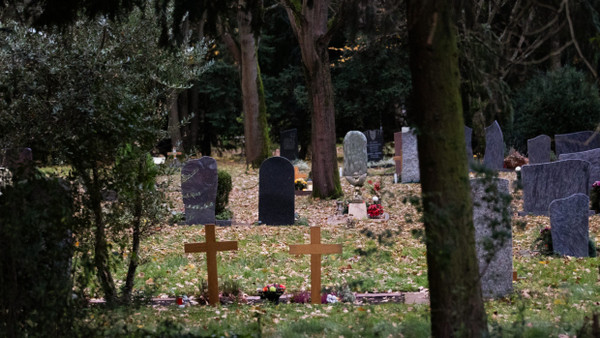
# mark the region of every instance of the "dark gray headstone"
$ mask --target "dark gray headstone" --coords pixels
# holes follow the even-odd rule
[[[551,228],[552,243],[554,252],[563,255],[579,257],[589,257],[588,249],[589,231],[589,198],[584,194],[574,194],[565,198],[555,200],[550,204],[549,209]]]
[[[259,171],[259,220],[262,224],[269,225],[294,225],[295,202],[294,183],[294,168],[290,161],[282,157],[271,157],[263,162]]]
[[[420,174],[418,154],[417,137],[412,129],[403,128],[402,135],[402,166],[401,183],[407,183],[420,182]]]
[[[218,182],[217,165],[215,159],[206,156],[199,159],[187,161],[181,170],[181,182],[184,207],[185,208],[186,222],[188,225],[207,224],[215,224],[215,206]]]
[[[500,170],[503,168],[504,160],[504,146],[503,135],[500,127],[497,121],[495,121],[485,129],[486,135],[486,144],[484,156],[484,166],[489,169],[496,170]]]
[[[281,131],[280,136],[280,156],[286,158],[291,161],[298,159],[298,144],[297,129],[293,129]]]
[[[551,138],[547,135],[542,134],[534,138],[527,140],[527,147],[529,164],[534,164],[545,163],[550,162],[551,146]]]
[[[576,160],[583,160],[591,163],[590,177],[588,185],[591,187],[594,182],[600,180],[600,148],[579,152],[573,153],[567,153],[559,155],[559,160],[567,160],[571,159]]]
[[[32,150],[29,148],[9,148],[0,150],[0,167],[3,167],[13,171],[33,165],[33,159]]]
[[[375,130],[369,130],[364,132],[367,139],[367,146],[368,162],[377,162],[383,160],[383,134],[381,129],[377,129]]]
[[[464,132],[466,147],[467,161],[469,165],[473,160],[472,139],[472,128],[468,127],[469,126],[464,126]]]
[[[367,138],[361,131],[350,131],[345,135],[343,144],[344,156],[343,176],[353,176],[356,174],[361,175],[367,173],[367,163],[368,159],[367,150]]]
[[[490,181],[480,178],[470,179],[473,203],[473,218],[477,253],[481,278],[482,294],[486,297],[502,297],[513,291],[512,274],[513,270],[511,216],[509,199],[502,198],[509,195],[509,187],[508,180],[502,179],[495,179]]]
[[[402,167],[402,134],[401,132],[398,132],[394,133],[394,145],[395,155],[394,159],[395,163],[395,172],[397,175],[401,175]]]
[[[579,152],[593,149],[600,148],[600,135],[592,131],[582,131],[580,132],[571,133],[565,134],[559,134],[555,135],[555,150],[557,157],[561,154]]]
[[[590,190],[589,181],[591,166],[589,162],[578,160],[562,160],[553,162],[522,166],[521,175],[523,190],[523,205],[524,213],[539,215],[547,215],[548,211],[548,207],[553,200],[564,198],[576,193],[580,193],[588,195]]]

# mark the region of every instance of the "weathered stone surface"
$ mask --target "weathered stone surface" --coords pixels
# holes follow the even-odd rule
[[[395,133],[394,134],[394,143],[395,155],[394,159],[395,163],[395,174],[400,175],[402,171],[402,134],[401,132],[397,132]]]
[[[473,160],[472,139],[472,128],[468,127],[469,126],[464,126],[464,133],[466,146],[467,160],[467,161],[470,167],[470,164]]]
[[[295,208],[294,168],[290,161],[282,157],[271,157],[263,162],[259,171],[259,220],[262,224],[271,225],[293,225]]]
[[[597,148],[600,148],[600,135],[592,131],[583,131],[579,132],[563,134],[559,134],[555,135],[555,150],[557,156],[562,154],[578,152],[589,150]]]
[[[484,156],[484,166],[489,169],[496,170],[500,170],[503,168],[504,158],[504,146],[503,135],[500,127],[497,121],[495,121],[485,129],[486,133],[486,146]]]
[[[534,138],[527,140],[527,144],[528,156],[529,164],[534,164],[545,163],[550,162],[551,148],[551,138],[547,135],[542,134]]]
[[[356,174],[361,175],[367,173],[367,162],[368,158],[367,149],[367,138],[361,131],[349,131],[344,138],[344,161],[343,176],[353,176]]]
[[[293,129],[281,131],[280,136],[280,156],[286,158],[291,161],[298,159],[298,144],[297,129]]]
[[[367,139],[367,146],[368,162],[377,162],[383,160],[383,134],[381,129],[377,129],[375,130],[369,130],[364,132]]]
[[[348,213],[349,217],[356,219],[363,219],[367,218],[367,210],[366,205],[363,201],[363,203],[349,203],[348,206]]]
[[[512,292],[512,274],[513,270],[512,259],[512,240],[510,203],[509,194],[508,180],[502,179],[495,179],[490,181],[480,178],[470,180],[472,193],[473,207],[473,219],[475,230],[476,247],[479,264],[479,270],[481,277],[482,292],[485,297],[502,297]]]
[[[587,195],[579,193],[565,198],[555,200],[550,204],[549,209],[551,228],[551,233],[553,248],[554,252],[563,255],[579,257],[589,257],[588,249],[589,231],[589,199]]]
[[[401,179],[402,183],[407,183],[420,182],[420,174],[418,154],[417,137],[412,129],[407,131],[403,130],[402,135],[402,170]]]
[[[590,162],[579,160],[559,160],[561,161],[530,165],[525,165],[522,167],[521,174],[523,189],[523,205],[524,213],[540,215],[547,215],[549,205],[553,200],[564,198],[577,193],[589,194],[589,181],[591,166]]]
[[[206,156],[199,159],[193,160],[186,162],[181,172],[181,182],[184,207],[185,208],[186,222],[189,225],[204,224],[215,224],[215,206],[218,182],[217,169],[217,164],[215,159]]]
[[[600,148],[595,149],[573,153],[567,153],[559,155],[559,160],[567,160],[571,159],[576,160],[582,160],[590,162],[591,166],[590,171],[590,178],[588,184],[590,188],[594,182],[600,180]]]

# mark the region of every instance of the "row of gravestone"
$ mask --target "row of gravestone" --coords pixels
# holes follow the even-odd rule
[[[294,225],[295,200],[294,175],[294,168],[290,161],[282,157],[271,157],[263,162],[259,170],[259,223],[269,225]],[[217,164],[215,159],[206,156],[199,159],[187,161],[181,171],[181,187],[187,225],[215,224],[215,207],[218,184]]]
[[[588,151],[594,149],[600,148],[600,135],[593,131],[582,131],[572,133],[555,135],[555,154],[561,159],[561,155],[565,155],[571,153],[576,153]],[[527,147],[529,162],[529,164],[534,164],[550,162],[551,158],[551,138],[547,135],[542,134],[534,138],[527,140]]]

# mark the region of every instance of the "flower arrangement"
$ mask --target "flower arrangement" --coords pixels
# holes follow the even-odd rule
[[[596,213],[600,213],[600,181],[596,181],[592,184],[592,188],[590,194],[591,209],[595,211]]]
[[[540,232],[539,236],[535,240],[533,244],[534,248],[538,251],[543,255],[553,255],[553,247],[550,227],[544,227]]]
[[[299,178],[294,181],[295,186],[295,190],[299,190],[301,191],[307,188],[308,186],[307,182],[303,179],[301,178]]]
[[[381,204],[370,204],[367,209],[367,213],[370,218],[375,218],[383,214],[383,208]]]
[[[281,295],[284,293],[286,288],[285,285],[277,283],[272,283],[274,284],[268,284],[263,287],[259,292],[261,300],[262,299],[266,299],[271,301],[277,304]]]

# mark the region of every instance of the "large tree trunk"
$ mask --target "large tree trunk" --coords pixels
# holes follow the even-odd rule
[[[250,164],[254,167],[259,167],[264,160],[269,157],[269,139],[267,130],[266,107],[264,100],[264,91],[260,74],[257,53],[256,34],[253,28],[253,21],[259,18],[253,18],[253,11],[256,10],[255,6],[262,6],[262,1],[252,1],[240,0],[238,6],[237,20],[238,26],[240,54],[241,84],[244,118],[245,149],[246,153],[246,163]]]
[[[311,2],[303,2],[301,12],[296,12],[288,6],[286,10],[300,46],[310,104],[312,111],[312,133],[311,138],[312,152],[313,197],[329,198],[339,197],[342,193],[337,166],[334,95],[331,79],[328,46],[330,38],[328,31],[328,9],[330,2],[329,0]]]
[[[462,107],[459,90],[458,54],[452,3],[444,0],[409,0],[408,7],[409,45],[414,101],[414,109],[418,130],[418,142],[425,229],[427,245],[428,276],[430,291],[432,337],[478,337],[485,336],[487,332],[486,316],[483,304],[475,246],[470,187],[468,175],[463,128]]]
[[[178,94],[177,90],[173,90],[169,98],[169,105],[168,130],[171,140],[171,144],[172,148],[180,148],[182,140],[180,126],[180,121],[178,105]]]

